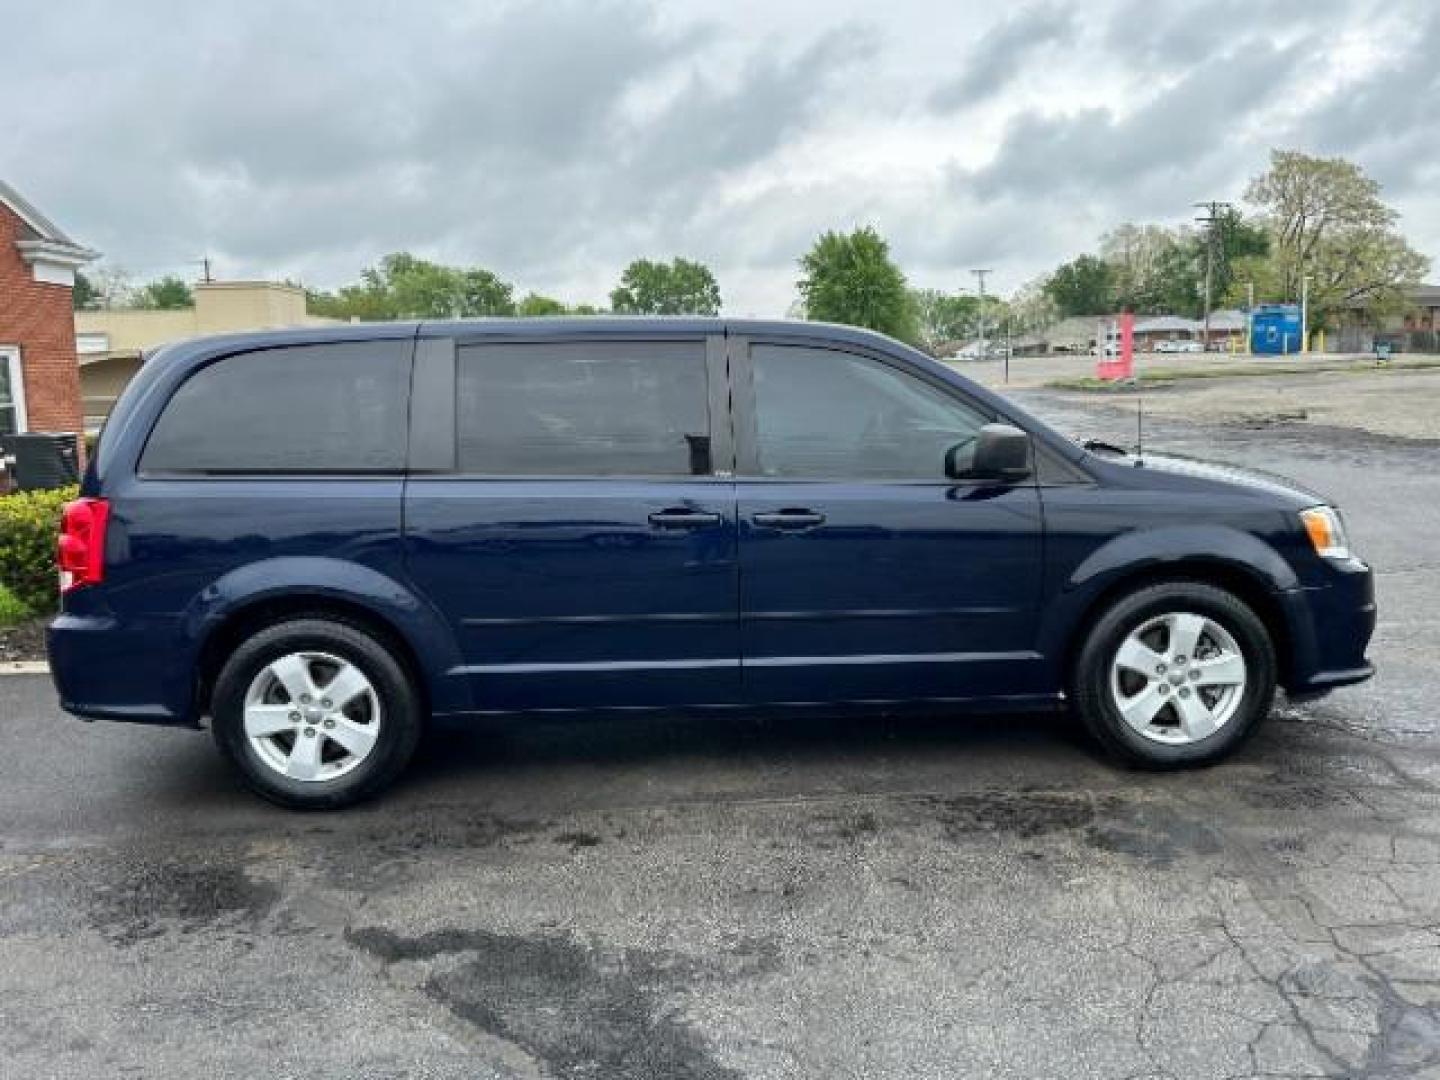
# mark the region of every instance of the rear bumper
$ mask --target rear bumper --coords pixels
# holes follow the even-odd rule
[[[54,618],[47,630],[47,648],[52,678],[63,710],[82,718],[165,725],[198,726],[190,710],[192,664],[170,626],[126,625],[109,616],[64,613]]]
[[[1299,701],[1316,698],[1334,689],[1364,681],[1375,673],[1365,654],[1377,620],[1372,571],[1357,559],[1334,567],[1331,581],[1319,587],[1298,589],[1282,594],[1290,630],[1290,656],[1284,684],[1289,699]]]
[[[1321,698],[1334,689],[1356,684],[1368,680],[1376,673],[1373,664],[1367,662],[1360,667],[1341,671],[1328,671],[1320,672],[1310,678],[1300,687],[1287,690],[1287,699],[1292,702],[1301,703]]]

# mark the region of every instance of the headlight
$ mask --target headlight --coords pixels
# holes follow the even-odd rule
[[[1343,522],[1336,508],[1322,505],[1301,511],[1300,516],[1308,536],[1317,554],[1328,559],[1345,560],[1351,557]]]

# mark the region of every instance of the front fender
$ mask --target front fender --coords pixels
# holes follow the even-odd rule
[[[1192,526],[1166,526],[1129,531],[1115,537],[1095,550],[1073,569],[1061,586],[1062,591],[1082,590],[1099,584],[1102,589],[1107,582],[1135,571],[1199,559],[1228,564],[1264,580],[1272,590],[1283,591],[1299,587],[1300,583],[1294,571],[1275,549],[1249,532],[1221,525],[1196,525]]]
[[[445,672],[461,665],[460,650],[446,621],[436,610],[402,582],[374,568],[345,560],[322,557],[282,557],[251,563],[227,573],[198,594],[181,615],[181,637],[197,658],[208,640],[228,620],[254,606],[272,600],[309,597],[359,607],[399,632],[416,657],[435,712],[464,712],[471,706],[465,681],[446,677]]]
[[[1154,574],[1170,568],[1212,566],[1246,577],[1278,598],[1301,587],[1294,570],[1275,549],[1251,533],[1223,525],[1204,524],[1136,529],[1111,538],[1071,568],[1056,568],[1058,580],[1049,590],[1040,628],[1040,651],[1052,663],[1055,679],[1064,680],[1061,667],[1076,629],[1098,598],[1111,587],[1128,578]]]

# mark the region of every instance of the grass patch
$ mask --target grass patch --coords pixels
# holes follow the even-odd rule
[[[1148,367],[1140,371],[1133,380],[1117,381],[1104,380],[1091,376],[1055,380],[1044,384],[1049,389],[1091,391],[1118,391],[1140,386],[1157,386],[1182,381],[1207,380],[1235,378],[1265,378],[1331,372],[1358,374],[1370,374],[1440,368],[1440,360],[1430,359],[1395,360],[1381,366],[1369,360],[1337,362],[1281,363],[1238,367],[1188,368]]]
[[[22,602],[2,584],[0,584],[0,630],[16,625],[30,617],[31,613],[27,606]]]

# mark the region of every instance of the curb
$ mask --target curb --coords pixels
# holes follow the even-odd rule
[[[5,661],[0,663],[0,676],[7,675],[26,675],[49,674],[50,670],[48,663],[44,661]]]

